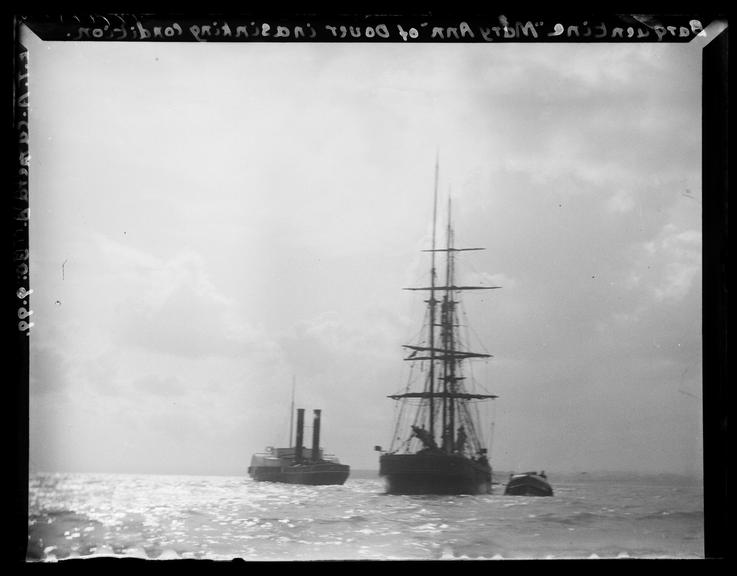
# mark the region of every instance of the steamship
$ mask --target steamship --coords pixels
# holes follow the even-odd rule
[[[308,485],[342,485],[348,477],[350,472],[350,466],[340,463],[338,459],[324,453],[320,446],[320,435],[321,409],[314,410],[312,448],[304,447],[304,409],[300,407],[297,411],[297,426],[294,445],[287,448],[267,447],[264,453],[254,454],[251,459],[251,463],[248,469],[248,474],[253,480]]]

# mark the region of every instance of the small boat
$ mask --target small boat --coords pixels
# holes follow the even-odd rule
[[[448,219],[445,248],[435,247],[438,166],[436,162],[432,244],[429,250],[431,260],[428,286],[407,289],[428,292],[426,322],[418,343],[403,346],[411,353],[404,359],[419,367],[423,375],[408,384],[402,392],[388,396],[400,402],[391,445],[387,451],[376,445],[375,450],[381,452],[379,473],[389,494],[482,494],[491,492],[492,470],[482,436],[483,428],[475,402],[493,399],[497,396],[474,388],[474,382],[461,369],[470,359],[489,358],[490,354],[473,352],[465,348],[459,329],[461,325],[460,294],[467,290],[492,290],[499,286],[458,286],[454,277],[456,255],[461,252],[483,248],[459,248],[454,245],[450,214],[450,199],[448,205]],[[445,255],[445,282],[438,282],[435,259],[437,252]]]
[[[321,410],[314,410],[313,435],[312,448],[304,448],[303,443],[304,419],[304,409],[300,408],[297,412],[297,425],[295,445],[287,448],[267,447],[265,453],[253,454],[248,471],[249,476],[256,481],[263,481],[309,485],[343,485],[350,473],[350,466],[340,463],[338,459],[333,456],[326,455],[319,446],[320,434]]]
[[[552,488],[548,482],[546,474],[543,470],[542,472],[529,472],[517,474],[511,474],[505,489],[505,495],[530,496],[553,496],[553,492]]]

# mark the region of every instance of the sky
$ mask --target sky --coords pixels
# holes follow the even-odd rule
[[[402,288],[426,285],[436,157],[441,207],[452,196],[456,245],[487,249],[463,254],[457,268],[462,281],[502,285],[502,289],[468,295],[464,305],[477,348],[494,355],[473,365],[474,376],[498,398],[486,408],[492,466],[500,470],[671,472],[697,474],[702,470],[701,48],[692,44],[207,44],[42,42],[30,33],[30,236],[33,325],[30,341],[30,470],[245,475],[252,454],[270,445],[287,446],[293,380],[297,407],[322,410],[322,446],[355,469],[378,469],[377,444],[389,446],[395,405],[388,397],[406,384],[405,349],[423,325],[422,297]]]

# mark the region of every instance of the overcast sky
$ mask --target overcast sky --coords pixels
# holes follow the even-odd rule
[[[498,470],[700,472],[702,455],[701,248],[701,49],[692,44],[206,44],[42,42],[30,36],[30,73],[32,329],[30,367],[30,470],[245,474],[251,454],[269,445],[287,445],[292,378],[296,378],[297,406],[323,409],[323,447],[354,468],[379,468],[375,444],[389,445],[395,402],[385,397],[403,388],[407,375],[403,348],[422,327],[423,298],[401,288],[426,284],[434,166],[439,155],[441,204],[453,194],[457,246],[484,246],[487,251],[464,253],[458,269],[463,280],[503,285],[503,289],[467,295],[466,310],[477,346],[495,356],[472,369],[485,388],[500,396],[493,404],[492,464]]]

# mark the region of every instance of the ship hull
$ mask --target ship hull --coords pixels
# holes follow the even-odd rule
[[[491,492],[491,469],[487,462],[473,460],[457,454],[448,454],[440,452],[415,453],[413,454],[385,454],[380,457],[380,468],[379,475],[383,478],[387,494],[485,494]]]
[[[300,464],[269,465],[265,466],[253,465],[249,467],[248,474],[254,481],[262,481],[292,484],[313,485],[343,485],[349,476],[350,469],[348,465],[332,463],[306,463]]]
[[[547,480],[536,474],[521,474],[517,475],[513,475],[506,486],[505,491],[505,495],[527,496],[553,496],[553,491]]]

